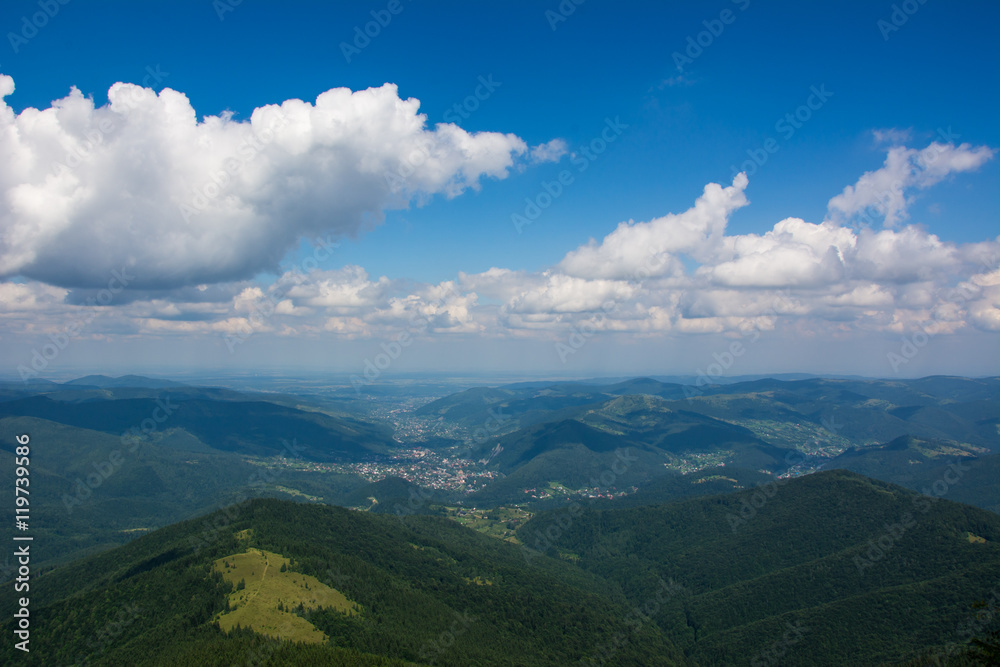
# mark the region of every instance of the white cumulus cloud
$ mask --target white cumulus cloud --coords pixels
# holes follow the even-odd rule
[[[907,197],[907,190],[927,188],[936,184],[951,174],[975,170],[994,156],[995,151],[987,146],[974,147],[967,143],[956,146],[952,143],[933,142],[925,148],[918,150],[895,144],[890,150],[881,169],[865,173],[854,185],[846,186],[842,192],[829,201],[828,206],[831,218],[842,221],[847,220],[860,213],[866,213],[869,209],[879,216],[883,217],[885,226],[893,227],[907,218],[907,209],[911,199]]]
[[[0,112],[0,278],[18,275],[57,286],[100,288],[123,267],[136,277],[128,289],[166,288],[247,279],[264,270],[272,270],[300,238],[320,235],[353,236],[380,222],[384,210],[422,202],[438,193],[450,198],[479,187],[482,177],[505,178],[516,161],[533,151],[516,135],[493,132],[470,133],[450,123],[429,128],[416,98],[401,99],[394,84],[353,92],[345,88],[328,89],[312,103],[294,99],[255,109],[247,120],[235,120],[230,113],[199,119],[184,93],[169,89],[159,91],[117,82],[108,91],[109,104],[99,107],[75,88],[45,109],[26,108],[18,114],[3,100]],[[551,142],[533,150],[536,159],[555,159],[560,143]],[[0,74],[0,97],[10,96],[15,88],[11,77]]]

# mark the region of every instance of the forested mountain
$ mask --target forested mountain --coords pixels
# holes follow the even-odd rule
[[[109,388],[125,387],[138,388],[150,388],[154,389],[180,387],[187,386],[182,383],[164,379],[147,377],[131,374],[118,377],[112,377],[98,374],[77,378],[64,384],[74,386]]]
[[[302,405],[294,396],[247,394],[223,388],[189,386],[170,381],[136,376],[90,376],[65,383],[5,383],[0,401],[0,460],[13,470],[16,434],[30,433],[34,450],[31,473],[32,509],[39,537],[47,546],[33,562],[38,565],[60,562],[128,541],[151,530],[254,496],[298,497],[333,503],[366,483],[357,476],[326,471],[321,476],[289,467],[263,466],[264,460],[315,461],[362,461],[385,454],[394,443],[390,427],[341,415],[333,416]],[[0,480],[0,488],[13,495],[14,476]]]
[[[68,559],[123,543],[152,530],[253,496],[268,495],[289,498],[302,494],[333,502],[364,484],[362,479],[332,472],[320,476],[289,469],[271,470],[252,464],[239,454],[215,450],[183,430],[170,431],[149,439],[123,442],[119,436],[30,417],[0,418],[0,462],[7,471],[15,470],[15,435],[30,433],[33,445],[30,478],[32,529],[43,547],[32,562],[35,566]],[[14,498],[14,474],[0,480],[0,488]],[[297,455],[296,445],[287,440],[289,448],[284,453],[291,458]],[[9,523],[0,534],[8,536],[13,529]]]
[[[552,411],[598,402],[607,398],[608,394],[600,388],[573,384],[560,384],[538,388],[473,388],[429,402],[415,411],[418,415],[439,417],[453,423],[473,428],[479,426],[492,411],[506,419],[514,419],[516,424],[526,425],[547,418]]]
[[[730,466],[742,469],[761,469],[772,473],[783,472],[803,458],[795,450],[775,447],[761,440],[745,428],[686,410],[680,405],[651,396],[628,395],[580,407],[568,408],[557,412],[558,418],[524,428],[496,440],[497,453],[490,463],[506,475],[474,497],[492,502],[516,499],[520,489],[544,486],[553,480],[569,487],[613,487],[620,490],[641,486],[659,477],[682,470],[689,471],[708,466]],[[614,483],[599,481],[610,472]]]
[[[71,664],[77,661],[104,664],[226,665],[256,661],[271,664],[300,664],[541,665],[570,664],[598,655],[620,635],[630,640],[616,651],[617,658],[631,665],[690,664],[652,623],[636,623],[617,588],[569,564],[549,559],[528,563],[520,547],[476,533],[446,519],[427,517],[396,518],[331,507],[257,499],[200,519],[168,527],[109,552],[49,572],[32,580],[32,664]],[[322,643],[291,644],[265,640],[246,631],[222,631],[228,610],[267,635],[268,622],[278,623],[290,633],[306,625],[322,634]],[[333,589],[349,602],[345,608],[312,605],[312,599]],[[8,641],[0,649],[4,663],[23,658]],[[225,574],[241,560],[248,565],[235,585]],[[12,619],[11,599],[3,598],[3,617]],[[252,599],[239,595],[242,590],[261,591]]]
[[[933,377],[918,381],[761,380],[725,385],[677,385],[644,378],[608,384],[554,383],[468,390],[370,422],[335,410],[322,399],[99,377],[73,382],[6,385],[0,398],[0,458],[14,468],[14,435],[31,433],[33,560],[32,596],[41,664],[69,664],[83,655],[96,664],[132,664],[151,649],[167,664],[190,664],[202,655],[226,665],[263,655],[274,664],[744,664],[869,664],[930,658],[969,638],[955,632],[1000,585],[1000,518],[956,501],[1000,510],[997,382]],[[464,437],[492,419],[500,427],[466,447]],[[639,627],[629,612],[651,600],[657,608]],[[489,483],[467,488],[461,480],[478,474]],[[9,557],[0,566],[1,579],[16,571]]]
[[[8,383],[0,386],[0,458],[12,459],[13,434],[29,431],[42,448],[33,483],[39,492],[35,506],[50,542],[46,554],[54,562],[123,542],[148,531],[250,496],[297,498],[386,512],[403,507],[407,513],[437,512],[431,505],[499,506],[515,503],[547,508],[570,496],[592,503],[609,496],[632,505],[738,490],[785,474],[844,468],[920,491],[930,487],[957,461],[967,470],[962,484],[949,487],[945,497],[996,511],[1000,506],[997,380],[941,377],[899,381],[809,379],[789,381],[761,379],[724,385],[684,385],[643,378],[611,383],[529,383],[464,391],[397,413],[435,424],[438,430],[414,442],[441,453],[415,473],[407,461],[410,432],[407,422],[344,414],[326,399],[279,393],[247,393],[219,387],[199,387],[137,376],[90,376],[69,382]],[[460,482],[438,483],[435,470],[447,457],[470,459],[453,469],[492,475],[485,486],[465,489]]]
[[[883,445],[851,449],[825,463],[824,469],[844,469],[898,484],[917,491],[932,492],[936,484],[954,471],[962,472],[962,483],[949,486],[948,498],[1000,513],[1000,455],[973,456],[953,443],[903,436]]]
[[[35,576],[31,582],[32,652],[22,664],[219,665],[241,664],[458,665],[882,664],[922,656],[952,657],[968,652],[970,636],[979,603],[995,595],[1000,583],[1000,517],[988,512],[922,495],[846,472],[827,472],[722,496],[622,509],[565,508],[539,514],[518,531],[522,545],[487,537],[441,517],[395,517],[263,498],[239,503],[209,516],[170,526],[115,549]],[[0,605],[9,636],[14,602],[4,597]],[[4,662],[14,661],[16,649],[7,641],[0,650]]]
[[[584,509],[572,515],[567,508],[539,514],[517,531],[525,544],[617,583],[634,604],[641,604],[661,580],[673,580],[686,593],[672,600],[655,620],[667,636],[699,664],[746,664],[766,662],[771,651],[780,650],[780,665],[889,664],[922,653],[942,653],[949,644],[969,639],[955,631],[976,616],[974,604],[997,594],[1000,583],[1000,516],[838,470],[769,484],[729,495],[626,509]]]
[[[282,451],[281,440],[296,437],[301,443],[300,455],[307,460],[327,461],[357,459],[372,454],[384,454],[392,436],[385,428],[355,420],[338,419],[318,412],[309,412],[258,400],[209,400],[162,392],[154,398],[132,398],[75,402],[55,400],[47,396],[34,396],[0,403],[0,418],[18,416],[33,417],[119,436],[126,434],[142,436],[157,430],[182,429],[213,449],[263,456],[272,456]]]
[[[989,478],[998,465],[991,456],[1000,454],[1000,378],[975,379],[940,376],[916,380],[804,379],[787,381],[767,378],[735,383],[679,385],[644,377],[608,385],[569,383],[530,383],[461,392],[428,404],[420,410],[463,429],[482,424],[493,415],[504,415],[511,427],[477,448],[480,456],[492,451],[489,464],[507,476],[475,496],[480,503],[510,502],[525,491],[555,480],[569,486],[582,486],[614,464],[611,449],[627,447],[635,462],[625,475],[618,475],[618,489],[657,483],[661,491],[686,485],[658,479],[665,475],[692,472],[714,466],[777,473],[844,467],[916,489],[934,482],[938,464],[958,457],[977,472],[970,474],[965,485],[948,490],[951,498],[994,510],[1000,502],[1000,486]],[[908,464],[883,446],[902,437],[935,443],[936,458],[908,457],[925,465]]]
[[[807,437],[830,443],[863,444],[886,442],[903,435],[961,441],[988,450],[999,448],[997,426],[1000,422],[1000,378],[965,378],[938,376],[912,380],[856,380],[816,378],[790,381],[765,379],[727,384],[704,383],[687,385],[660,382],[649,378],[640,378],[611,385],[583,385],[576,383],[535,383],[468,390],[426,404],[419,412],[470,426],[482,425],[489,409],[513,417],[523,426],[564,416],[556,411],[603,402],[614,396],[641,395],[656,396],[674,404],[667,407],[694,412],[745,426],[774,445],[788,446]],[[798,425],[800,430],[784,433],[768,428],[783,424]]]

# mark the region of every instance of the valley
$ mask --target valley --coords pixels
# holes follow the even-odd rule
[[[947,629],[970,617],[1000,587],[999,378],[912,380],[758,379],[700,388],[700,396],[684,397],[684,386],[651,378],[605,382],[535,382],[447,391],[440,381],[379,386],[379,399],[350,398],[343,386],[299,388],[287,380],[283,392],[95,376],[59,385],[0,385],[0,457],[13,460],[13,435],[29,431],[32,439],[32,516],[39,573],[31,582],[39,637],[69,637],[40,654],[58,662],[79,655],[95,663],[126,664],[146,646],[158,646],[166,664],[182,664],[197,653],[239,662],[259,653],[283,664],[509,664],[498,656],[523,655],[523,664],[762,664],[779,653],[783,664],[820,664],[864,658],[863,664],[921,659],[929,655],[972,656],[971,638],[990,638],[989,622],[964,638]],[[95,643],[87,639],[88,618],[113,618],[129,611],[118,635]],[[143,420],[157,404],[171,407],[167,419],[144,431]],[[149,611],[169,603],[179,610],[169,621]],[[648,603],[652,611],[633,619],[627,609]],[[3,578],[16,570],[8,559]]]

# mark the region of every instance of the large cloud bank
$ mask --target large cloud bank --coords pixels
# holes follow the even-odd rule
[[[296,99],[255,109],[249,120],[239,121],[226,114],[199,119],[185,95],[167,88],[157,94],[151,89],[117,82],[108,92],[109,104],[99,107],[75,89],[46,109],[27,108],[17,115],[4,101],[0,107],[0,277],[20,276],[63,287],[99,287],[108,283],[112,269],[134,268],[133,288],[165,288],[250,278],[263,270],[276,268],[280,259],[302,237],[355,235],[378,222],[386,209],[403,207],[438,194],[451,197],[478,186],[482,177],[504,178],[517,159],[557,159],[560,153],[547,144],[532,151],[518,136],[493,132],[469,133],[450,123],[428,128],[417,99],[400,99],[395,84],[356,92],[340,88],[321,93],[313,104]],[[0,99],[13,93],[14,81],[0,74]]]
[[[756,234],[727,234],[732,213],[747,205],[748,178],[741,173],[729,184],[709,183],[688,210],[648,220],[619,222],[607,235],[570,250],[547,270],[527,272],[498,267],[434,285],[370,276],[362,266],[341,266],[329,245],[338,237],[357,234],[378,221],[384,210],[476,188],[484,177],[504,178],[519,160],[559,159],[566,147],[558,141],[532,148],[515,135],[486,132],[471,134],[446,123],[429,130],[415,100],[400,100],[393,85],[362,91],[330,90],[311,104],[297,100],[257,109],[246,122],[224,116],[199,119],[182,93],[115,84],[102,108],[75,91],[46,110],[0,111],[0,277],[23,276],[29,280],[0,282],[1,335],[52,335],[96,311],[87,304],[118,270],[128,279],[87,335],[248,337],[252,335],[391,339],[401,334],[560,339],[579,328],[640,337],[739,332],[786,326],[806,336],[833,336],[859,331],[949,333],[965,329],[1000,333],[1000,237],[964,244],[949,242],[907,220],[912,197],[951,176],[975,170],[996,154],[992,148],[937,140],[922,148],[889,147],[884,165],[848,186],[832,188],[826,218],[815,223],[791,216]],[[316,258],[266,284],[252,278],[262,270],[274,268],[300,238],[325,237]],[[0,76],[0,96],[13,92],[11,78]]]

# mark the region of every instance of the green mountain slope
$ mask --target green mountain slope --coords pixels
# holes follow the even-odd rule
[[[1000,378],[966,378],[935,376],[913,380],[812,379],[792,380],[764,379],[728,384],[678,385],[643,377],[603,386],[563,383],[515,385],[494,389],[480,388],[454,394],[423,407],[422,414],[432,414],[467,427],[481,426],[488,416],[488,408],[515,417],[521,426],[570,417],[574,408],[603,402],[614,396],[655,396],[672,402],[675,410],[687,410],[749,428],[759,437],[777,446],[797,448],[804,444],[833,447],[838,452],[850,446],[885,442],[904,435],[964,442],[1000,454]]]
[[[99,374],[85,376],[66,382],[65,385],[81,385],[106,388],[113,387],[161,388],[186,386],[181,383],[167,380],[135,375],[124,375],[117,378]]]
[[[169,428],[183,429],[214,449],[263,456],[273,456],[282,452],[281,441],[295,439],[302,444],[301,457],[312,460],[325,461],[362,458],[373,453],[384,453],[391,442],[391,433],[384,427],[353,420],[337,419],[318,412],[309,412],[261,401],[221,401],[198,398],[189,399],[166,391],[159,397],[77,402],[56,401],[46,396],[35,396],[0,403],[0,417],[33,417],[120,436],[127,433],[145,434]]]
[[[358,477],[329,473],[319,476],[287,469],[267,469],[250,463],[240,454],[215,450],[180,428],[153,434],[149,441],[123,441],[119,436],[30,417],[0,418],[0,466],[7,471],[15,470],[15,436],[29,433],[31,440],[30,491],[31,525],[37,540],[45,546],[32,563],[37,566],[53,561],[58,562],[123,543],[152,530],[232,503],[241,498],[265,495],[289,498],[297,492],[332,502],[365,483]],[[14,498],[14,474],[0,478],[0,492]],[[9,542],[14,525],[6,523],[0,533]],[[296,444],[289,442],[288,457],[297,455]]]
[[[780,664],[881,664],[956,641],[955,628],[975,613],[971,606],[1000,582],[1000,517],[982,510],[929,497],[841,470],[806,476],[733,494],[656,506],[614,510],[586,510],[570,521],[560,520],[559,511],[539,514],[517,531],[523,543],[572,560],[585,569],[617,583],[636,604],[658,580],[672,578],[690,593],[672,602],[655,621],[690,657],[703,664],[748,664],[766,662],[769,651],[782,649]]]
[[[171,526],[113,550],[37,576],[31,581],[32,627],[30,664],[68,664],[81,659],[103,664],[230,665],[234,660],[253,663],[253,651],[265,651],[267,664],[381,664],[494,665],[568,665],[598,653],[620,636],[629,639],[614,651],[624,665],[667,665],[685,661],[652,623],[629,624],[630,611],[614,588],[570,565],[554,561],[528,565],[519,547],[469,530],[449,520],[432,517],[395,518],[333,507],[256,499],[197,520]],[[271,609],[272,614],[295,616],[325,634],[329,642],[309,645],[280,645],[237,631],[227,634],[214,625],[235,589],[213,565],[249,552],[291,559],[285,579],[336,589],[359,610],[351,615],[329,608],[308,611]],[[8,595],[0,601],[6,635],[11,636],[13,605]],[[21,656],[8,641],[0,649],[0,661],[8,663]],[[245,590],[251,590],[260,578],[280,576],[255,571]]]
[[[648,395],[627,395],[592,404],[557,411],[553,420],[529,426],[490,442],[499,449],[489,464],[506,475],[472,497],[472,501],[485,503],[524,501],[526,489],[545,487],[552,481],[574,489],[601,488],[628,490],[674,472],[694,472],[701,469],[734,466],[741,469],[783,472],[804,458],[793,450],[774,446],[759,439],[748,429],[680,408],[679,404]]]
[[[945,490],[943,497],[1000,513],[1000,455],[975,456],[955,443],[904,436],[883,445],[864,448],[853,448],[827,462],[823,468],[850,470],[859,474],[874,477],[918,491],[933,493],[935,488]],[[942,483],[955,475],[954,470],[962,474],[960,481],[955,484]]]
[[[509,388],[474,388],[430,402],[417,410],[416,414],[429,417],[439,417],[453,424],[470,429],[480,428],[489,419],[499,420],[512,426],[524,426],[551,419],[553,412],[607,400],[608,394],[594,387],[571,384],[558,384],[554,386]]]

